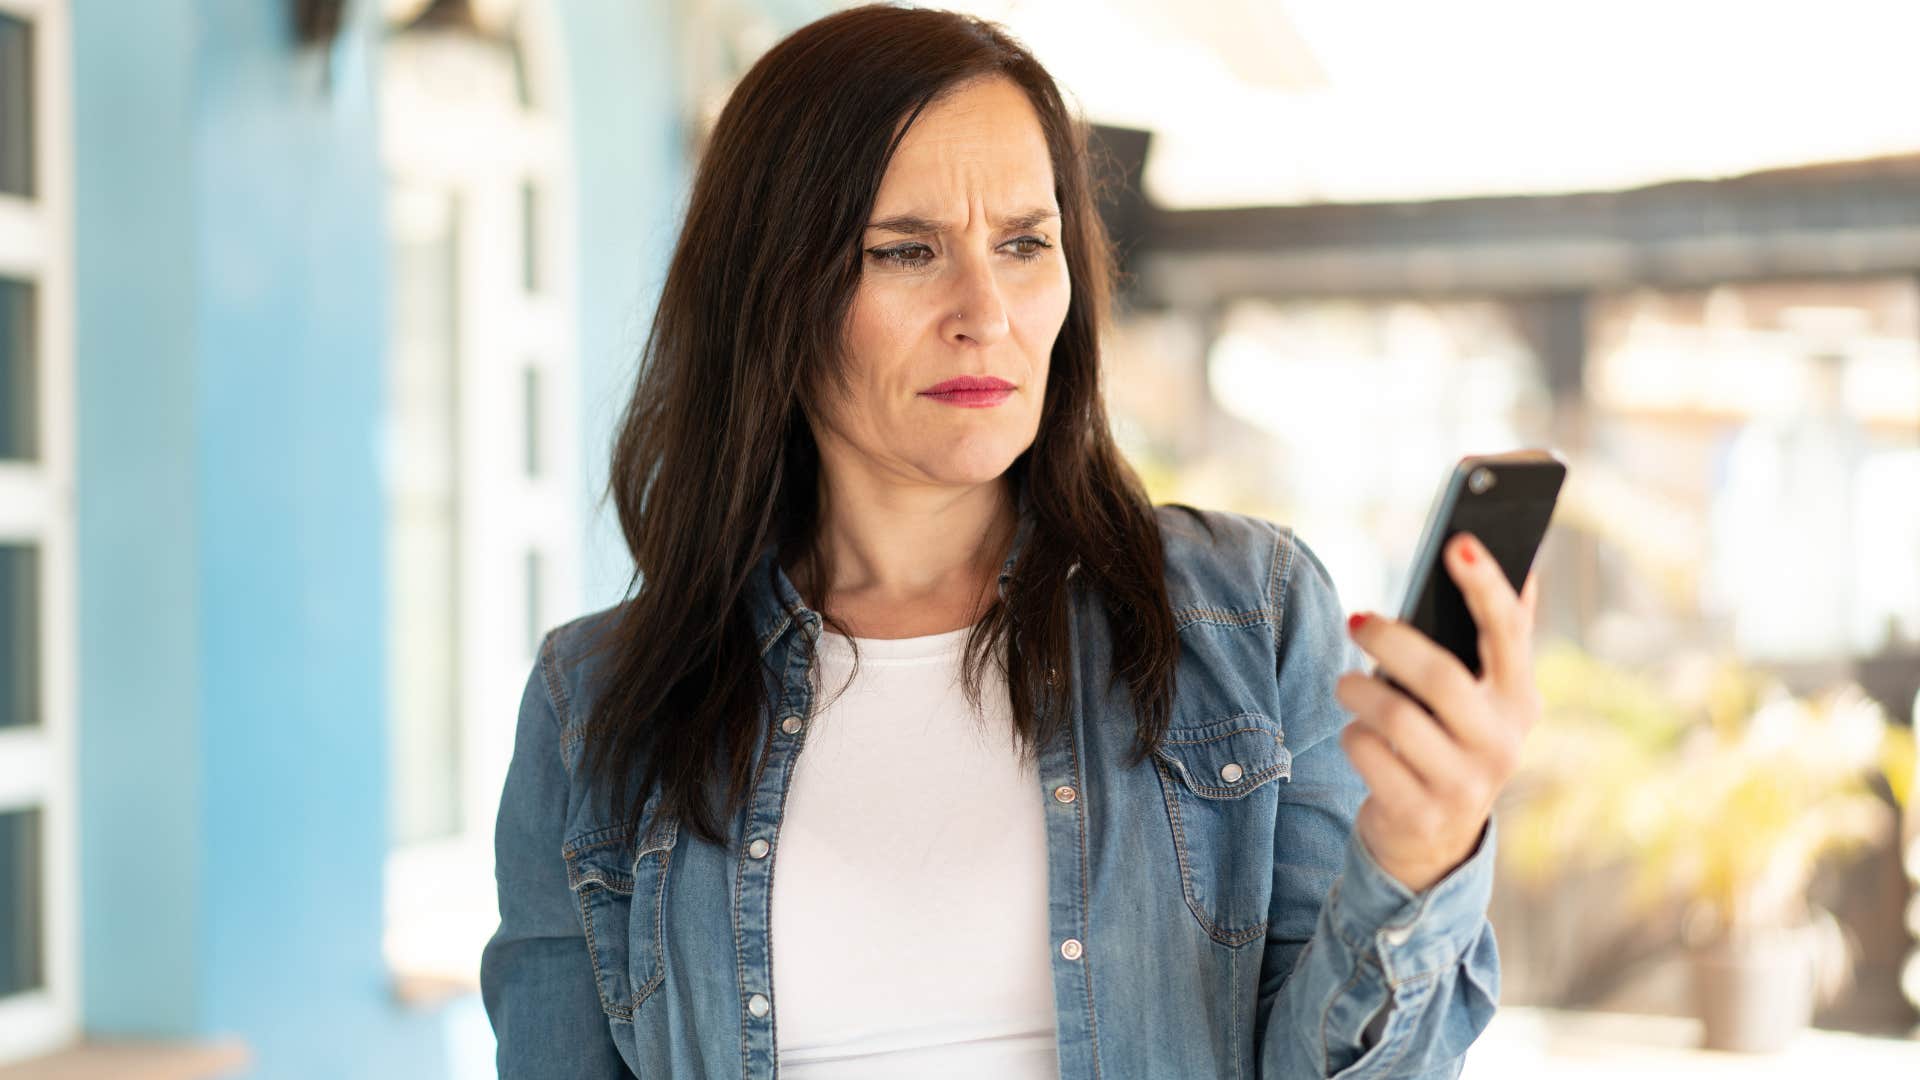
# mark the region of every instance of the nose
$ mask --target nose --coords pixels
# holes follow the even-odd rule
[[[943,313],[942,334],[952,344],[989,345],[1004,339],[1010,331],[1007,310],[989,257],[976,257],[959,261],[956,286],[947,294],[951,307]]]

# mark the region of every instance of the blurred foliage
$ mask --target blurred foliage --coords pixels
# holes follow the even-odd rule
[[[1729,659],[1684,666],[1669,684],[1615,667],[1560,641],[1542,650],[1535,669],[1546,706],[1502,816],[1506,855],[1518,877],[1537,886],[1572,868],[1626,861],[1634,868],[1631,901],[1644,913],[1678,897],[1720,931],[1796,926],[1807,920],[1806,889],[1822,859],[1881,840],[1892,832],[1897,816],[1873,787],[1881,779],[1900,806],[1912,797],[1915,740],[1857,687],[1849,683],[1800,699],[1763,672]]]
[[[1175,464],[1161,456],[1147,451],[1134,451],[1128,455],[1129,463],[1139,476],[1151,502],[1155,504],[1171,501],[1181,501],[1181,480],[1180,471]]]

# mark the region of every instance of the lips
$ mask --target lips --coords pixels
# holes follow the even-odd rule
[[[1008,389],[984,389],[982,390],[958,390],[935,394],[923,394],[922,396],[938,403],[971,408],[996,406],[1009,397],[1013,391]]]
[[[995,392],[1010,391],[1016,388],[1013,384],[1005,380],[989,376],[960,376],[922,390],[921,394],[936,395],[964,392],[991,391]]]

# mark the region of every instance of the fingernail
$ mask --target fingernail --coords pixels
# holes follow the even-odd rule
[[[1459,544],[1459,552],[1461,560],[1468,565],[1473,564],[1476,560],[1473,542],[1468,539],[1463,539]]]
[[[1357,612],[1350,615],[1347,621],[1350,634],[1356,632],[1368,619],[1368,614]]]

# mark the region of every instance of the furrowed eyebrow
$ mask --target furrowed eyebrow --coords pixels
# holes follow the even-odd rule
[[[909,235],[941,234],[950,230],[951,225],[914,214],[902,214],[870,222],[867,228]],[[996,223],[998,228],[1017,229],[1030,228],[1059,217],[1058,211],[1044,208],[1035,208],[1006,216]]]

